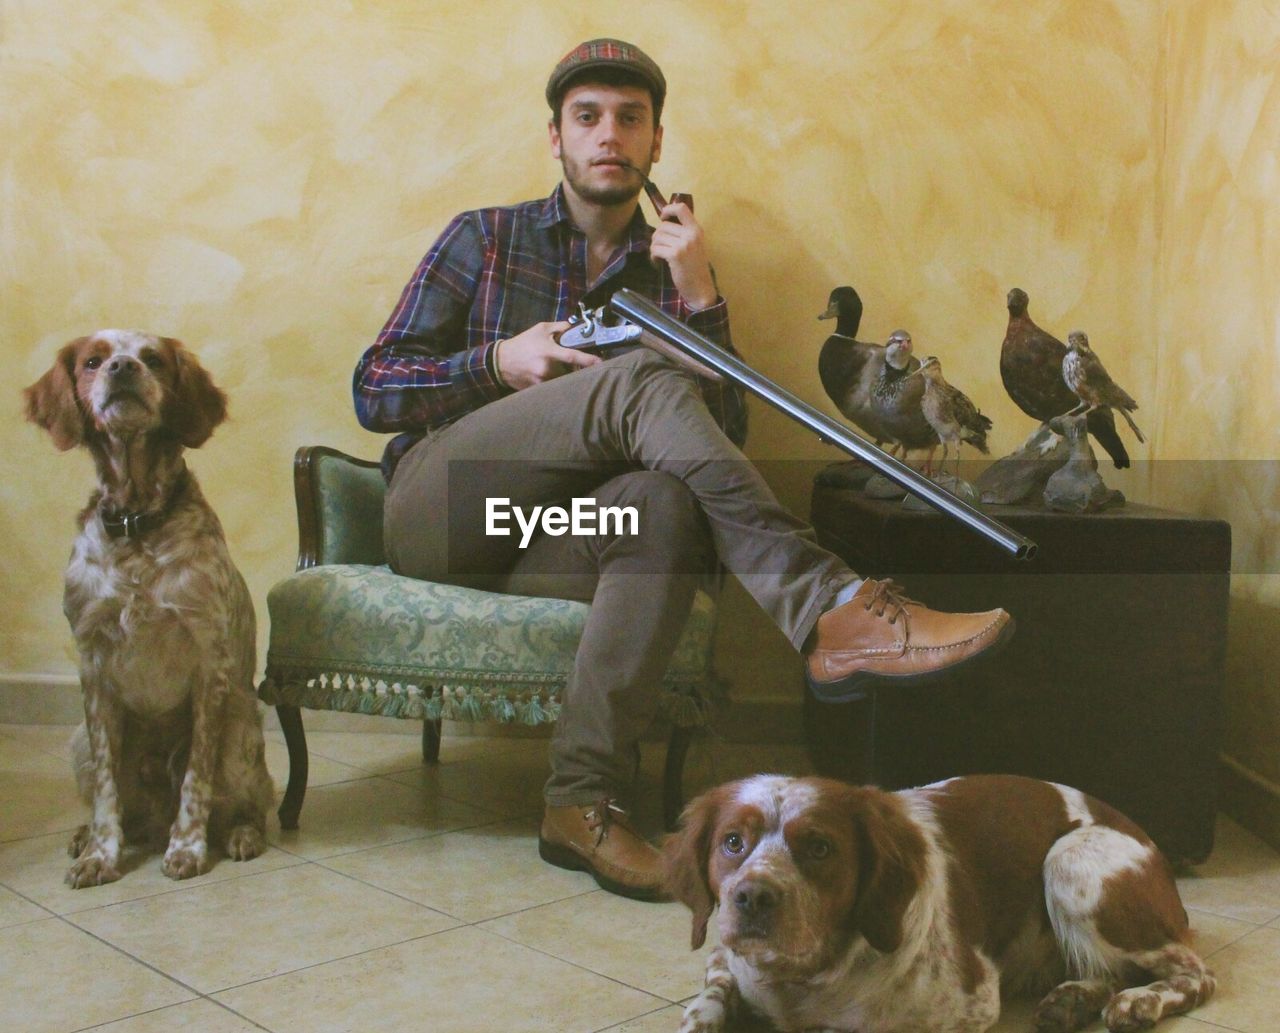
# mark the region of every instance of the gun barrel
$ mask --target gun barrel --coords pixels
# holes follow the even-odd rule
[[[744,388],[831,443],[875,468],[891,481],[1019,559],[1030,559],[1038,548],[1034,542],[962,500],[770,380],[738,358],[670,316],[645,297],[626,287],[612,294],[610,308],[662,342],[675,348]]]

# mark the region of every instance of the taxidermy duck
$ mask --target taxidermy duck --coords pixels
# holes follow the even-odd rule
[[[925,417],[942,442],[943,454],[941,465],[945,467],[949,446],[954,445],[956,452],[956,476],[959,480],[960,445],[966,441],[985,454],[989,452],[986,436],[993,422],[981,413],[968,396],[945,380],[940,361],[936,356],[928,356],[912,376],[921,376],[926,384],[921,406]]]
[[[1018,287],[1007,294],[1008,325],[1001,352],[1000,368],[1003,384],[1010,397],[1026,414],[1043,423],[1066,413],[1076,406],[1078,400],[1063,379],[1062,365],[1067,349],[1063,343],[1036,325],[1028,313],[1029,296]],[[1090,411],[1087,420],[1088,430],[1111,457],[1117,469],[1130,467],[1129,456],[1116,430],[1114,418],[1109,408],[1101,407]]]
[[[817,319],[836,319],[836,329],[825,341],[820,351],[818,363],[820,380],[825,391],[840,412],[866,434],[876,438],[869,422],[872,418],[872,386],[884,365],[884,347],[856,340],[863,309],[861,299],[851,286],[839,286],[830,293],[827,309]]]
[[[1090,415],[1102,409],[1118,409],[1139,441],[1145,444],[1145,439],[1130,414],[1139,404],[1123,389],[1113,381],[1098,356],[1092,351],[1086,333],[1076,330],[1068,335],[1067,351],[1062,363],[1062,374],[1065,383],[1081,402],[1068,415],[1083,413]]]
[[[885,346],[883,365],[871,385],[871,426],[869,430],[877,440],[890,442],[889,452],[894,455],[900,447],[904,458],[912,450],[929,448],[929,461],[940,439],[926,418],[921,407],[926,385],[922,378],[912,376],[920,367],[920,362],[914,355],[911,335],[903,328],[891,334]]]

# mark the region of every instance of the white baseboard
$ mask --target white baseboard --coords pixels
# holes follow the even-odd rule
[[[76,724],[84,718],[78,677],[69,675],[20,675],[0,673],[0,724]],[[733,743],[801,743],[801,701],[768,699],[736,702],[725,707],[716,717],[714,731],[720,737]],[[419,722],[322,711],[306,711],[305,727],[318,731],[348,731],[420,734]],[[512,737],[547,737],[551,729],[449,721],[449,734]],[[269,729],[279,728],[273,708],[268,708],[264,718]]]

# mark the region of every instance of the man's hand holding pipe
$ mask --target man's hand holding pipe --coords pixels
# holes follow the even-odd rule
[[[703,231],[692,210],[682,202],[668,203],[660,212],[661,220],[655,229],[650,246],[650,256],[667,262],[675,287],[686,304],[695,311],[707,308],[716,303],[718,296],[706,250]]]

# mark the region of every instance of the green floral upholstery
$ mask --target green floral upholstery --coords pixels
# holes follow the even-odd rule
[[[556,720],[560,694],[569,672],[590,606],[560,599],[512,596],[415,580],[394,574],[385,565],[333,564],[300,571],[277,584],[268,595],[270,641],[267,678],[260,691],[263,702],[406,718],[541,723]],[[690,620],[669,666],[663,697],[663,716],[684,727],[702,723],[701,694],[712,679],[710,660],[716,608],[711,596],[699,591]]]
[[[298,571],[275,586],[268,595],[270,638],[261,699],[268,704],[391,716],[430,721],[442,719],[535,723],[554,722],[589,607],[579,602],[498,594],[399,577],[386,566],[381,532],[385,484],[378,466],[321,446],[300,448],[294,466],[300,540]],[[662,715],[681,728],[704,724],[705,704],[716,686],[711,660],[716,607],[712,596],[699,591],[687,627],[668,668],[662,699]]]

